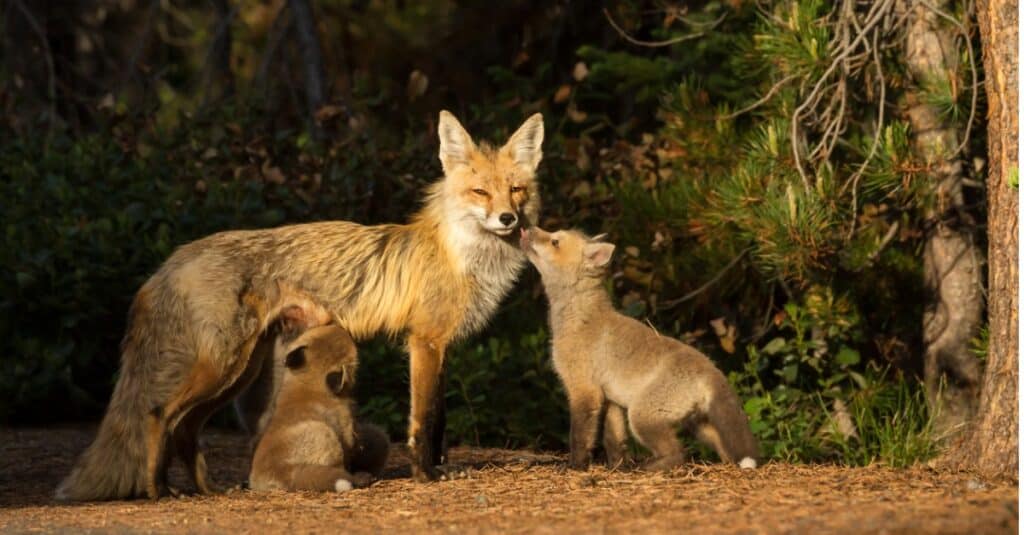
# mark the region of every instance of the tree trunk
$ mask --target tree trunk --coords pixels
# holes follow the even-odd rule
[[[991,0],[978,5],[978,16],[984,55],[985,83],[988,105],[988,192],[989,282],[988,291],[989,343],[979,410],[970,436],[957,454],[961,463],[973,467],[986,475],[1015,477],[1018,466],[1018,188],[1010,185],[1010,180],[1018,171],[1018,13],[1016,0]]]
[[[298,42],[304,76],[307,110],[311,135],[318,140],[323,139],[323,133],[316,121],[315,115],[324,102],[325,88],[326,84],[322,56],[316,26],[316,22],[309,0],[289,0],[288,5],[291,11]]]
[[[934,195],[928,202],[925,216],[931,223],[924,250],[924,283],[933,297],[924,312],[923,323],[925,385],[937,437],[950,437],[964,430],[976,411],[981,379],[979,360],[969,351],[969,344],[979,328],[983,307],[981,253],[971,236],[974,223],[966,212],[963,194],[963,167],[959,152],[960,138],[957,125],[945,119],[936,108],[912,94],[908,98],[907,114],[914,133],[914,146],[918,156],[926,162],[934,185]],[[917,84],[922,90],[935,83],[959,83],[959,50],[956,43],[956,29],[920,1],[909,4],[910,16],[905,45],[907,65]],[[937,9],[947,10],[949,1],[938,2]]]
[[[230,95],[234,92],[234,80],[230,63],[232,46],[231,23],[235,15],[236,8],[232,8],[227,0],[212,0],[216,16],[213,31],[213,38],[210,49],[208,62],[209,76],[206,96],[212,96],[214,100],[219,100]]]

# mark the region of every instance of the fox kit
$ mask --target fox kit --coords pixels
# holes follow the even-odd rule
[[[571,415],[570,466],[583,469],[589,462],[602,413],[605,419],[605,447],[609,463],[616,464],[622,459],[626,439],[624,411],[628,413],[628,425],[635,438],[655,455],[646,467],[653,470],[673,468],[683,462],[683,449],[675,434],[681,424],[695,431],[698,438],[713,448],[723,461],[738,463],[745,468],[756,467],[759,449],[737,397],[724,376],[704,354],[674,339],[660,336],[648,326],[615,311],[601,281],[615,246],[591,239],[574,230],[549,233],[535,227],[521,232],[521,247],[541,275],[550,306],[554,366],[568,393]]]
[[[252,385],[235,399],[235,409],[243,428],[251,435],[254,452],[274,414],[278,396],[289,368],[293,374],[302,372],[301,368],[296,368],[298,351],[304,351],[306,359],[318,354],[309,351],[335,350],[335,355],[317,356],[320,364],[341,360],[350,381],[354,379],[355,348],[348,333],[335,325],[335,329],[322,329],[306,335],[309,329],[327,325],[330,317],[321,307],[290,305],[282,311],[281,318],[268,328],[268,334],[257,345],[252,358],[262,360],[261,370]],[[354,431],[357,438],[354,448],[349,444],[346,457],[354,471],[379,475],[386,462],[390,441],[386,433],[375,425],[356,422]],[[290,407],[294,407],[296,398],[301,400],[301,389],[292,385]],[[314,388],[307,392],[309,400],[323,392]],[[277,417],[277,424],[281,422],[286,416]],[[346,356],[352,354],[351,360]]]
[[[209,408],[229,400],[259,372],[251,354],[275,316],[261,313],[244,296],[272,304],[278,280],[310,296],[337,317],[339,324],[360,340],[379,333],[406,334],[410,359],[411,407],[408,432],[414,478],[429,481],[441,476],[435,465],[442,461],[444,412],[441,387],[446,346],[484,327],[526,263],[515,242],[514,230],[536,219],[540,203],[534,175],[541,159],[543,124],[539,113],[529,118],[500,149],[475,143],[450,112],[441,112],[438,129],[443,178],[429,188],[424,205],[409,223],[367,226],[341,221],[312,223],[272,229],[222,232],[180,247],[139,290],[130,309],[118,381],[96,438],[58,489],[58,498],[81,500],[120,498],[145,495],[156,499],[163,491],[168,455],[172,452],[184,459],[200,491],[209,491],[196,439]]]
[[[347,331],[334,324],[311,328],[285,345],[284,371],[272,414],[266,423],[255,450],[250,476],[250,487],[255,490],[295,490],[344,491],[369,484],[372,476],[380,473],[386,461],[388,442],[382,431],[372,426],[357,427],[352,392],[357,368],[356,347]]]

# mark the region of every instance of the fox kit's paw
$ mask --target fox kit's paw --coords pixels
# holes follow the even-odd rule
[[[352,482],[346,479],[337,479],[334,486],[335,492],[344,492],[352,490],[354,488]]]

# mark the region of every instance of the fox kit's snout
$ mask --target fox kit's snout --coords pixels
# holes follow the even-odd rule
[[[568,393],[571,415],[570,464],[578,469],[586,466],[595,443],[601,416],[605,419],[604,447],[610,464],[615,465],[625,457],[626,423],[623,412],[628,412],[628,425],[636,439],[655,454],[647,468],[666,469],[679,465],[685,459],[675,431],[683,424],[715,450],[723,461],[736,463],[745,468],[756,467],[759,449],[737,397],[721,372],[699,351],[672,338],[660,336],[648,326],[616,312],[603,286],[604,271],[611,259],[615,246],[576,231],[566,230],[550,233],[536,227],[520,232],[520,246],[541,275],[550,303],[554,366]]]

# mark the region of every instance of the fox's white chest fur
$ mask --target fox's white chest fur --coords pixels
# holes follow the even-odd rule
[[[459,337],[466,336],[478,331],[484,327],[514,284],[525,265],[526,259],[519,249],[495,236],[479,232],[465,231],[461,233],[453,233],[457,238],[450,244],[459,260],[458,267],[468,283],[469,297],[466,310],[457,332]]]

